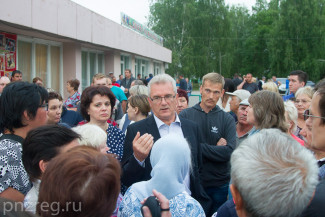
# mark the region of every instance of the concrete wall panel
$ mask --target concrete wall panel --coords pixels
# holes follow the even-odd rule
[[[54,0],[33,0],[32,3],[32,28],[33,28],[57,34],[58,30],[58,1]]]
[[[31,0],[23,0],[25,1],[17,0],[4,1],[6,0],[2,1],[1,0],[0,15],[0,20],[3,20],[9,22],[15,23],[26,26],[31,26],[32,24],[32,19],[31,21],[32,15]]]
[[[64,36],[72,38],[76,38],[77,36],[77,5],[71,1],[58,1],[58,34]]]

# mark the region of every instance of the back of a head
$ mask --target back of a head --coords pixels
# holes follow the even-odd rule
[[[44,88],[37,85],[26,82],[14,82],[7,85],[4,89],[0,99],[0,131],[7,129],[13,133],[13,128],[20,128],[26,126],[23,122],[22,118],[24,111],[27,111],[28,116],[32,119],[35,118],[39,106],[48,100],[48,92]]]
[[[33,181],[40,178],[42,173],[39,167],[39,163],[42,159],[45,162],[49,162],[53,158],[57,156],[60,152],[60,148],[61,148],[70,143],[74,140],[79,138],[79,135],[70,129],[62,126],[56,125],[45,125],[47,126],[42,126],[29,131],[22,145],[23,149],[22,155],[22,159],[25,169],[29,175],[31,180]]]
[[[104,154],[89,146],[80,146],[58,156],[49,163],[45,172],[43,175],[39,193],[39,198],[37,206],[37,213],[43,217],[55,216],[66,217],[86,217],[90,216],[95,217],[110,216],[114,210],[119,192],[120,188],[120,166],[118,161],[113,157],[107,154]],[[58,209],[41,209],[43,203],[51,204],[57,204]]]
[[[107,135],[105,131],[97,125],[91,124],[88,123],[81,126],[74,127],[73,130],[78,133],[81,137],[79,141],[80,145],[84,145],[91,146],[97,149],[100,149],[101,146],[104,142],[106,146],[107,136]]]
[[[234,82],[233,83],[232,79],[226,78],[223,80],[225,81],[224,88],[225,92],[231,92],[231,93],[235,91],[236,89]]]
[[[265,90],[277,93],[279,93],[279,91],[277,85],[273,82],[265,82],[267,83],[263,84],[262,89]]]
[[[148,96],[148,87],[147,87],[143,85],[135,85],[131,87],[130,87],[129,91],[130,95],[138,95],[143,94],[147,96]]]
[[[316,160],[311,152],[302,146],[292,138],[276,129],[266,129],[247,138],[233,153],[231,157],[231,171],[232,183],[238,190],[244,202],[245,209],[250,217],[271,217],[275,216],[280,217],[295,217],[299,215],[309,203],[312,197],[318,181],[318,168]]]
[[[132,96],[128,99],[128,103],[134,108],[138,108],[140,113],[146,116],[148,116],[149,113],[151,109],[150,106],[148,99],[148,96],[142,94],[140,95],[136,95]]]
[[[279,129],[283,132],[287,132],[287,126],[285,118],[285,112],[283,100],[279,94],[274,92],[264,90],[256,92],[250,96],[248,101],[253,108],[254,113],[254,117],[259,129],[271,128],[275,128]]]

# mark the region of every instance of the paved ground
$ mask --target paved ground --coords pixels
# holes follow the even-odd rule
[[[200,95],[200,92],[198,91],[192,91],[192,94],[189,99],[189,107],[191,107],[199,102],[199,96],[191,96],[194,95]]]

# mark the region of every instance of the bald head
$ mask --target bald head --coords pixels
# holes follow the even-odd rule
[[[10,79],[8,77],[4,76],[0,78],[0,95],[2,93],[5,86],[9,83],[10,83]]]

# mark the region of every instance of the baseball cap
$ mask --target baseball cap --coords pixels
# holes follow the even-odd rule
[[[241,101],[250,97],[251,93],[249,91],[242,89],[238,90],[237,90],[231,93],[232,92],[226,92],[226,94],[233,96],[237,96]]]
[[[239,105],[244,105],[248,106],[251,104],[248,102],[248,98],[247,98],[243,100],[242,100]]]

